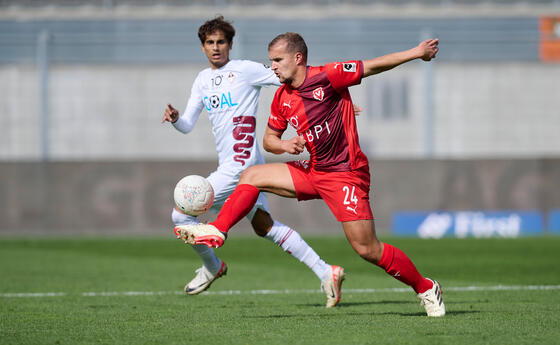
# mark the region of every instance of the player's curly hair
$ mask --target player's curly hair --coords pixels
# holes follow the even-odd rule
[[[235,35],[235,30],[231,23],[225,20],[223,16],[220,15],[211,20],[206,21],[203,25],[200,26],[198,32],[198,36],[202,44],[204,44],[207,35],[211,35],[216,31],[222,31],[224,34],[228,43],[232,43],[233,38]]]
[[[277,36],[269,43],[268,48],[269,49],[276,44],[281,41],[287,41],[287,52],[293,53],[300,52],[302,55],[305,62],[307,61],[308,49],[306,44],[302,36],[297,33],[293,32],[287,32]]]

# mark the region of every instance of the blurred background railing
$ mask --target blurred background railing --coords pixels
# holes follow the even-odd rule
[[[284,0],[280,1],[268,0],[0,0],[0,6],[42,7],[48,5],[63,7],[94,6],[110,9],[120,6],[193,6],[197,5],[212,6],[217,8],[231,6],[248,6],[271,5],[294,6],[303,5],[323,6],[327,5],[331,6],[352,5],[376,5],[380,4],[394,6],[404,5],[441,6],[466,5],[468,6],[481,5],[491,5],[510,6],[520,4],[539,5],[543,4],[550,5],[558,5],[558,0],[297,0]]]

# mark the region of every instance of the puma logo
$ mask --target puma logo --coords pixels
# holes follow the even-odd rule
[[[353,212],[357,215],[357,211],[356,210],[357,206],[357,205],[353,207],[355,208],[353,208],[349,206],[346,207],[346,209]]]

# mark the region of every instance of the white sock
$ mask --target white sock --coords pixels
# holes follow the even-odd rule
[[[191,246],[201,259],[204,265],[208,270],[214,274],[216,274],[220,268],[221,262],[212,249],[205,245],[193,245]],[[175,225],[182,225],[197,224],[199,223],[196,217],[184,214],[178,211],[174,208],[172,212],[172,220]]]
[[[322,260],[319,256],[301,237],[298,232],[279,222],[275,221],[269,233],[265,237],[279,246],[286,252],[305,264],[315,273],[320,280],[326,279],[331,273],[331,267]]]

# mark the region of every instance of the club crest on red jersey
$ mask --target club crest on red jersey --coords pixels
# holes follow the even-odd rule
[[[316,88],[313,92],[313,96],[316,100],[321,101],[323,100],[324,96],[324,92],[322,88],[323,87],[318,87],[320,88]]]

